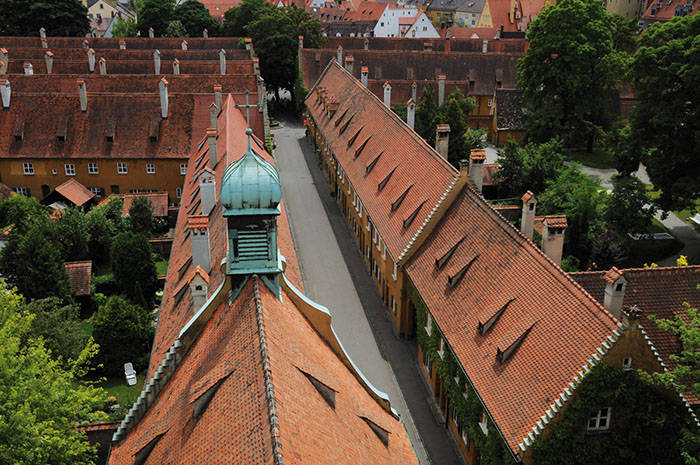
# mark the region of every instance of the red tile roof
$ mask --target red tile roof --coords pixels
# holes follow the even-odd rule
[[[514,454],[526,449],[530,441],[524,441],[550,407],[578,377],[587,361],[617,328],[617,321],[534,245],[508,223],[474,191],[465,187],[423,245],[408,262],[405,269],[410,279],[425,303],[494,422]],[[483,311],[494,312],[504,306],[513,299],[495,324],[482,336],[477,330]],[[521,335],[531,326],[530,331],[514,354],[501,363],[497,358],[497,348],[503,350],[512,341],[514,331]],[[448,277],[453,275],[472,259],[472,264],[461,279],[452,286],[448,286]],[[436,269],[435,262],[463,238],[465,238],[442,268]]]
[[[72,178],[57,186],[55,190],[65,198],[77,206],[81,206],[94,198],[96,194],[92,192],[86,187],[74,179]]]
[[[157,192],[155,193],[124,194],[120,194],[119,196],[123,201],[122,216],[128,216],[128,214],[134,199],[141,197],[147,198],[151,203],[154,217],[168,217],[168,192]]]
[[[0,199],[6,199],[13,195],[14,195],[14,191],[12,191],[12,189],[6,185],[2,183],[0,183]]]
[[[318,82],[318,90],[322,87],[332,94],[344,96],[333,118],[328,118],[317,98],[317,92],[312,90],[306,100],[307,107],[351,184],[361,199],[370,219],[379,232],[394,260],[398,261],[410,242],[445,194],[455,183],[459,174],[448,162],[403,122],[373,94],[336,63],[332,62]],[[392,208],[392,204],[410,188],[397,209]],[[369,172],[367,167],[380,154],[379,159]],[[406,222],[415,211],[419,211],[412,221]],[[342,116],[344,121],[339,125],[335,124]],[[423,176],[426,172],[432,173],[430,178]]]
[[[550,215],[544,217],[543,222],[547,224],[548,227],[553,228],[566,228],[568,224],[567,219],[565,215]]]
[[[648,22],[665,22],[673,19],[676,15],[676,10],[683,11],[686,7],[688,14],[695,15],[700,10],[700,6],[696,3],[689,4],[684,0],[677,0],[665,1],[667,0],[655,1],[653,0],[648,3],[647,8],[641,19]]]
[[[72,289],[76,296],[90,295],[90,291],[92,271],[92,261],[88,261],[66,262],[64,265],[68,274]]]

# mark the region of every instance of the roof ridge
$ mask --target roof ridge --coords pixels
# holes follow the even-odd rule
[[[281,452],[280,431],[280,427],[277,415],[277,411],[268,350],[266,334],[263,315],[263,306],[260,291],[259,278],[256,274],[252,276],[254,292],[254,299],[260,349],[264,379],[265,394],[268,407],[273,459],[275,465],[284,465],[284,460]]]

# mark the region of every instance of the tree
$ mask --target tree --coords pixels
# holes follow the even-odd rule
[[[89,222],[83,210],[78,207],[72,207],[64,210],[55,223],[56,241],[53,242],[61,245],[63,252],[62,254],[64,261],[73,261],[84,260],[88,254],[88,244],[90,240],[89,226]]]
[[[536,194],[543,192],[552,180],[556,179],[564,167],[564,158],[562,154],[562,142],[557,139],[540,144],[530,143],[523,147],[511,139],[504,149],[499,150],[497,161],[499,168],[495,174],[495,180],[499,193],[499,197],[520,196],[529,190]]]
[[[698,116],[698,104],[700,97],[700,15],[688,16],[657,24],[645,31],[641,38],[638,49],[633,58],[628,77],[639,102],[632,111],[631,125],[633,138],[640,141],[643,149],[638,152],[655,187],[661,189],[661,194],[656,200],[657,205],[665,211],[683,208],[700,196],[700,122]]]
[[[66,302],[71,302],[73,298],[69,278],[64,266],[60,251],[47,237],[51,220],[34,221],[28,228],[15,227],[10,234],[7,244],[0,252],[0,273],[11,285],[16,286],[27,300],[40,299],[55,296]]]
[[[260,11],[275,8],[264,0],[244,0],[236,7],[229,8],[224,14],[224,22],[222,32],[224,36],[233,37],[245,37],[247,33],[246,26],[254,21],[262,12]]]
[[[561,0],[553,4],[548,4],[530,26],[527,35],[530,46],[524,58],[518,61],[518,88],[522,90],[529,117],[528,140],[544,141],[560,135],[568,148],[585,143],[588,151],[592,151],[595,138],[610,124],[608,110],[609,102],[623,74],[628,57],[626,53],[616,49],[612,32],[614,21],[597,0]]]
[[[91,320],[93,327],[93,336],[101,348],[96,360],[102,365],[102,370],[107,374],[114,375],[123,374],[123,365],[128,362],[134,363],[135,370],[139,371],[146,368],[155,329],[153,325],[153,315],[141,307],[131,304],[120,296],[112,296],[100,307]]]
[[[173,38],[182,37],[189,37],[181,21],[176,19],[169,22],[163,37],[175,37]]]
[[[175,0],[143,0],[143,4],[138,11],[138,29],[142,37],[148,37],[149,32],[149,28],[153,28],[155,37],[164,35],[173,16]]]
[[[123,19],[119,18],[115,18],[115,23],[112,29],[112,36],[118,38],[137,37],[139,31],[137,22],[134,19],[130,18]]]
[[[34,315],[31,326],[31,336],[35,338],[41,337],[46,348],[56,360],[60,360],[64,365],[78,359],[87,343],[87,338],[81,331],[78,306],[73,304],[64,305],[57,297],[50,297],[45,299],[36,300],[24,306],[28,313]]]
[[[474,101],[470,98],[464,98],[457,88],[454,93],[450,94],[439,108],[437,124],[450,124],[450,140],[448,148],[448,160],[453,166],[458,167],[460,160],[468,158],[467,143],[465,136],[467,132],[467,121],[468,113],[474,108]]]
[[[618,175],[613,177],[613,192],[609,197],[605,209],[605,219],[608,226],[620,234],[634,233],[641,234],[646,233],[651,225],[655,209],[650,205],[651,201],[646,191],[645,185],[636,177]]]
[[[0,36],[37,36],[41,27],[45,28],[48,36],[83,36],[88,33],[90,29],[87,14],[87,8],[81,0],[0,0],[0,11],[5,12],[0,20]]]
[[[187,0],[176,6],[174,10],[173,18],[177,18],[181,23],[188,36],[193,37],[201,37],[205,28],[207,29],[210,36],[217,35],[220,28],[219,24],[211,15],[208,10],[203,4],[196,0]]]
[[[122,293],[133,302],[140,300],[139,291],[147,303],[151,304],[158,286],[155,263],[153,259],[151,247],[146,237],[141,234],[134,234],[130,232],[121,232],[114,238],[112,249],[112,268],[115,282]]]
[[[112,244],[112,239],[116,234],[117,228],[113,222],[108,217],[104,208],[93,209],[87,217],[89,238],[88,243],[88,256],[95,264],[109,264]]]
[[[424,88],[417,105],[415,116],[415,131],[430,145],[435,147],[435,134],[439,111],[436,101],[434,86],[431,82]]]
[[[48,217],[48,209],[40,204],[34,197],[26,197],[22,195],[12,195],[4,200],[0,201],[0,228],[14,224],[19,224],[31,219],[36,219],[41,216]]]
[[[22,311],[19,296],[0,282],[0,391],[2,395],[0,406],[0,463],[26,464],[35,463],[62,465],[83,465],[94,464],[96,459],[95,448],[88,443],[84,432],[78,432],[74,426],[82,423],[106,420],[107,416],[101,409],[106,405],[107,395],[103,390],[82,383],[75,378],[83,373],[76,369],[65,370],[58,361],[51,357],[42,340],[33,336],[31,329],[34,316]],[[78,357],[83,360],[88,359],[95,349],[93,343]]]
[[[148,236],[150,236],[153,230],[154,225],[152,203],[146,196],[141,196],[134,199],[129,210],[129,218],[132,229],[135,233],[142,233]]]

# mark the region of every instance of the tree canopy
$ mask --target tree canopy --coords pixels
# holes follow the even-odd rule
[[[42,216],[48,216],[48,208],[42,205],[33,197],[28,197],[21,195],[12,195],[4,200],[0,201],[0,228],[10,225],[23,223],[28,220],[36,219]]]
[[[87,14],[87,7],[79,0],[0,0],[0,11],[4,12],[0,18],[0,36],[38,36],[40,27],[45,27],[47,36],[83,36],[88,33],[90,29]]]
[[[155,37],[159,37],[165,35],[171,20],[175,19],[173,15],[175,4],[175,0],[143,0],[141,7],[138,10],[138,27],[141,37],[149,37],[149,28],[153,28]]]
[[[146,196],[141,196],[134,199],[129,209],[129,219],[133,231],[137,233],[141,233],[150,237],[154,227],[153,210],[151,202]]]
[[[173,18],[180,21],[185,31],[187,36],[194,37],[201,37],[205,28],[211,37],[219,34],[220,25],[211,15],[206,7],[200,2],[196,0],[187,0],[176,6],[173,13]]]
[[[120,291],[130,300],[135,303],[143,303],[150,306],[158,286],[155,264],[150,243],[144,235],[130,232],[121,232],[114,238],[112,249],[112,268],[114,275],[114,279]]]
[[[564,167],[564,158],[562,154],[562,142],[557,139],[540,144],[530,143],[523,147],[511,139],[504,148],[498,151],[497,163],[499,167],[494,176],[500,198],[513,197],[519,197],[529,190],[536,194],[543,192],[547,187],[549,183],[558,177]]]
[[[656,202],[664,210],[681,209],[700,196],[700,120],[698,112],[700,97],[700,15],[673,18],[668,23],[658,23],[646,30],[640,40],[638,50],[634,55],[628,76],[639,102],[632,111],[631,123],[633,139],[640,141],[642,148],[637,154],[645,166],[653,185],[662,191]]]
[[[560,0],[553,4],[547,4],[530,26],[527,35],[529,47],[525,57],[518,61],[518,88],[523,91],[523,99],[527,106],[529,120],[528,139],[542,142],[560,135],[568,147],[585,146],[591,152],[594,139],[610,124],[609,102],[623,74],[628,58],[626,53],[615,48],[615,38],[619,35],[616,21],[606,11],[597,0]]]
[[[45,346],[50,352],[54,359],[60,358],[65,364],[78,359],[81,353],[88,343],[87,338],[81,330],[78,307],[73,304],[64,305],[57,297],[50,297],[45,299],[36,300],[25,305],[26,311],[34,316],[31,326],[31,333],[34,338],[42,337]]]

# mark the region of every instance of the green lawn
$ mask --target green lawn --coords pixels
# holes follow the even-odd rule
[[[692,227],[697,229],[698,225],[693,222],[688,220],[687,218],[695,216],[696,213],[700,213],[700,198],[694,201],[695,206],[682,210],[674,210],[673,213],[681,220]],[[645,184],[647,192],[650,198],[654,199],[659,197],[661,191],[653,190],[653,186],[649,184]]]
[[[156,267],[157,275],[164,275],[167,273],[168,265],[168,260],[162,260],[156,262]]]
[[[110,378],[101,383],[98,383],[97,386],[101,387],[107,391],[111,396],[115,396],[122,407],[129,407],[138,397],[143,387],[145,379],[145,373],[137,374],[137,383],[133,386],[127,386],[125,375],[114,378]]]
[[[81,328],[81,332],[84,337],[89,338],[92,334],[93,330],[91,322],[89,320],[85,321],[80,324]]]
[[[592,153],[588,153],[584,151],[572,151],[568,157],[567,157],[569,161],[574,161],[582,165],[598,169],[616,169],[615,161],[611,153],[600,149],[594,149]]]

